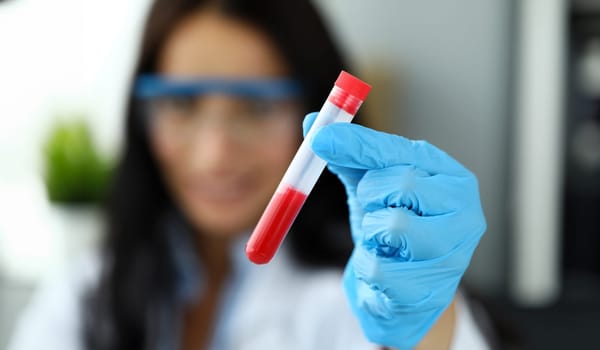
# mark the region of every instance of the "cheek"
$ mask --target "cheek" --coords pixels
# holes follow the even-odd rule
[[[172,142],[168,142],[167,138],[160,133],[154,132],[149,135],[149,143],[152,151],[163,173],[167,175],[176,171],[182,158],[179,153],[181,152],[174,146]]]
[[[267,170],[275,176],[281,177],[289,165],[299,146],[301,141],[296,127],[291,127],[286,132],[280,134],[274,139],[272,143],[266,144],[261,147],[260,155],[256,156],[266,161],[263,163],[271,169]]]

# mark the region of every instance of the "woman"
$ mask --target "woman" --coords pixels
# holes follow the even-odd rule
[[[456,307],[455,290],[485,227],[474,176],[447,155],[428,144],[373,131],[356,125],[324,128],[313,138],[313,150],[330,163],[332,173],[325,172],[295,223],[283,249],[267,267],[252,266],[243,256],[243,245],[282,176],[302,138],[300,115],[319,108],[344,64],[317,14],[307,1],[224,1],[158,0],[150,11],[129,103],[125,151],[117,173],[109,208],[109,230],[103,255],[75,279],[68,292],[42,292],[23,319],[13,349],[34,348],[37,340],[46,348],[133,349],[362,349],[383,347],[445,349],[485,348],[464,307]],[[61,332],[61,346],[50,346],[45,334],[26,334],[32,328]],[[58,293],[71,308],[42,312],[50,305],[60,305]],[[345,264],[344,297],[336,268]],[[308,115],[304,127],[309,129],[313,115]],[[345,190],[350,212],[346,208]]]

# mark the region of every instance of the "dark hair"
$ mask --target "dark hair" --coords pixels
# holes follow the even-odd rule
[[[168,249],[167,234],[160,220],[175,206],[163,183],[143,129],[137,120],[139,112],[130,93],[127,109],[126,133],[124,154],[117,169],[108,205],[108,230],[103,252],[102,273],[99,283],[86,297],[84,311],[84,342],[88,349],[139,349],[148,347],[148,328],[146,324],[150,305],[160,304],[173,299],[176,270]],[[346,67],[323,22],[308,0],[285,1],[277,0],[230,0],[208,2],[224,13],[254,24],[271,38],[289,64],[293,77],[300,81],[306,91],[304,103],[308,111],[319,110],[340,70]],[[295,260],[307,266],[341,266],[349,256],[351,245],[347,220],[348,216],[343,186],[333,175],[325,171],[296,221],[288,239]],[[151,9],[142,42],[140,57],[134,77],[142,73],[155,71],[157,56],[174,27],[184,18],[200,7],[207,5],[207,1],[181,0],[158,0]]]

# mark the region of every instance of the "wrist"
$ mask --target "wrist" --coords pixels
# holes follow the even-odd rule
[[[414,350],[427,350],[450,349],[454,333],[456,321],[456,295],[452,302],[417,346]]]
[[[440,349],[449,350],[452,342],[456,320],[456,295],[452,302],[434,325],[414,350],[442,350]],[[381,347],[380,350],[397,350],[397,349],[389,347]]]

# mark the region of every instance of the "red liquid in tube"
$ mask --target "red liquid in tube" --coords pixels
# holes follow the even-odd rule
[[[282,191],[277,191],[269,203],[265,212],[258,223],[247,245],[246,254],[251,261],[257,264],[264,264],[270,261],[270,260],[278,249],[301,209],[307,197],[307,195],[289,186],[285,186]]]

